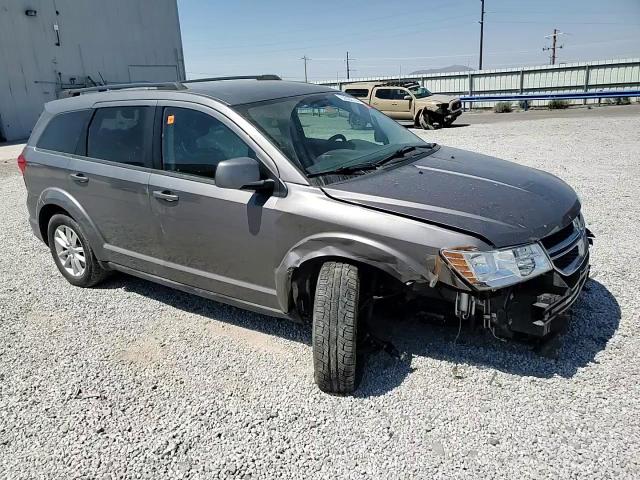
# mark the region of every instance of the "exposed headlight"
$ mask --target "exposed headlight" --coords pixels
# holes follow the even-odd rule
[[[485,290],[501,288],[527,280],[547,272],[553,269],[548,256],[538,243],[512,248],[490,251],[480,251],[457,249],[443,249],[441,253],[451,267],[477,289]]]

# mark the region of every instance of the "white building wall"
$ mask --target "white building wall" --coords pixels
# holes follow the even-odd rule
[[[79,86],[89,85],[87,76],[98,82],[116,83],[134,81],[171,81],[185,78],[181,38],[176,0],[0,0],[0,132],[8,141],[27,137],[41,112],[45,102],[58,98],[62,89],[71,87],[72,78]],[[35,16],[25,15],[27,9],[37,11]]]

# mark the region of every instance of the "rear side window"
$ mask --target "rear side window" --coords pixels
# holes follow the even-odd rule
[[[353,88],[355,89],[345,89],[345,93],[347,93],[355,97],[361,98],[366,97],[370,94],[368,89],[357,89]]]
[[[220,161],[240,157],[246,157],[257,158],[252,149],[232,131],[217,119],[203,112],[184,108],[171,107],[164,109],[162,142],[163,162],[164,170],[191,174],[210,178],[214,178],[217,166]]]
[[[58,152],[74,154],[85,127],[91,115],[92,110],[80,110],[56,115],[48,123],[38,141],[36,147]]]
[[[137,166],[148,166],[148,149],[150,144],[153,108],[141,106],[101,107],[96,112],[89,128],[87,146],[87,156],[100,159]]]
[[[392,97],[392,93],[391,89],[384,88],[382,89],[377,89],[375,94],[376,98],[385,99],[391,99]]]

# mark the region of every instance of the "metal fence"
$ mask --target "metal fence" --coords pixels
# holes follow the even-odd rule
[[[530,94],[578,93],[619,90],[638,90],[640,86],[640,58],[632,58],[563,64],[489,70],[411,75],[404,76],[400,79],[416,81],[433,92],[459,96]],[[346,81],[325,81],[316,83],[340,88],[347,83],[363,81],[384,81],[399,80],[397,76],[357,78]],[[568,100],[572,103],[598,103],[598,98]],[[474,103],[477,107],[492,107],[495,101]],[[529,103],[534,106],[546,105],[547,100],[536,100]]]

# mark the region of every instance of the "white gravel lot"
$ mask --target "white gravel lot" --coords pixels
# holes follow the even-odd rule
[[[572,478],[640,478],[640,327],[639,323],[640,191],[640,114],[610,118],[567,118],[474,125],[420,134],[441,143],[491,154],[552,172],[572,184],[583,199],[585,215],[597,238],[591,261],[597,274],[579,300],[558,361],[539,358],[523,345],[504,344],[489,337],[465,333],[454,346],[456,327],[436,327],[410,318],[395,325],[395,345],[410,355],[407,361],[396,360],[381,352],[370,357],[361,387],[353,398],[324,395],[313,384],[309,330],[305,327],[253,314],[122,275],[93,290],[74,289],[59,275],[46,247],[33,238],[28,225],[23,181],[16,173],[1,175],[0,259],[0,479],[52,478],[323,478],[470,478]]]

